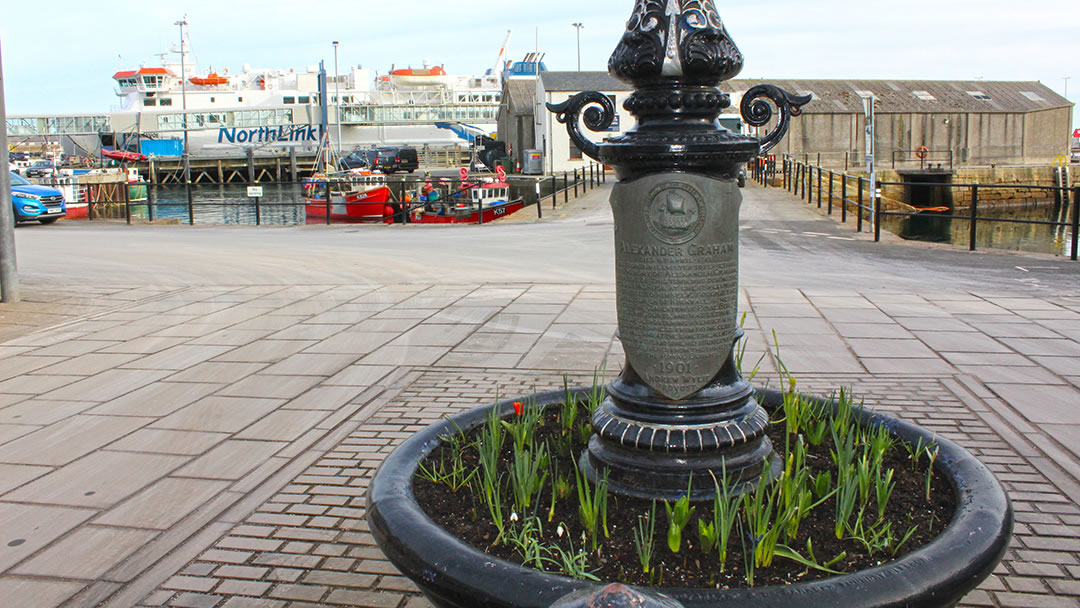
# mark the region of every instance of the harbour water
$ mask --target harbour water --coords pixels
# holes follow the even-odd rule
[[[256,225],[256,199],[248,197],[246,185],[214,184],[192,185],[192,209],[194,216],[194,224],[249,224]],[[293,225],[305,223],[303,188],[298,184],[264,184],[263,195],[258,201],[259,223],[267,225]],[[131,203],[132,220],[146,221],[152,218],[154,221],[175,220],[185,224],[189,223],[189,211],[185,187],[176,185],[150,187],[150,202]]]
[[[998,209],[978,209],[979,218],[1005,220],[1009,221],[977,221],[976,234],[976,249],[997,249],[1061,255],[1069,255],[1071,245],[1071,229],[1067,226],[1021,223],[1016,220],[1068,223],[1071,219],[1067,210],[1063,211],[1060,204],[1048,203]],[[883,218],[882,228],[905,239],[944,243],[967,247],[970,239],[970,220],[959,217],[948,217],[938,213],[929,212],[910,217],[887,216]],[[965,208],[953,212],[953,216],[963,216],[968,212]]]

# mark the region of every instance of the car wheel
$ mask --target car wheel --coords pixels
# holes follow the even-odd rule
[[[51,217],[53,218],[43,218],[38,220],[42,224],[51,224],[56,222],[56,221],[61,218],[55,217]]]
[[[409,175],[410,174],[413,174],[415,170],[413,169],[412,169],[408,170]]]

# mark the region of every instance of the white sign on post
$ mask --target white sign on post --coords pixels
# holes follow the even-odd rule
[[[247,186],[247,196],[252,198],[259,197],[263,197],[263,186]]]

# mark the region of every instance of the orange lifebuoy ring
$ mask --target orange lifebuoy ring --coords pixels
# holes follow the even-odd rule
[[[926,146],[920,146],[916,151],[916,155],[921,161],[927,158],[929,150]]]

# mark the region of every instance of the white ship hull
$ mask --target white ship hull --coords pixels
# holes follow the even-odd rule
[[[317,151],[319,140],[319,127],[315,125],[299,125],[292,128],[276,126],[270,127],[225,128],[212,130],[189,130],[188,136],[191,158],[245,158],[251,148],[255,157],[278,156],[290,153],[290,149],[295,149],[297,155],[310,155]],[[385,145],[407,145],[419,148],[426,146],[439,148],[466,143],[451,131],[437,128],[433,125],[403,125],[341,126],[341,142],[337,142],[337,126],[331,123],[328,130],[332,146],[343,151]],[[167,139],[182,140],[185,134],[181,131],[143,131],[142,136],[149,139]],[[495,123],[479,123],[479,127],[495,130]]]

